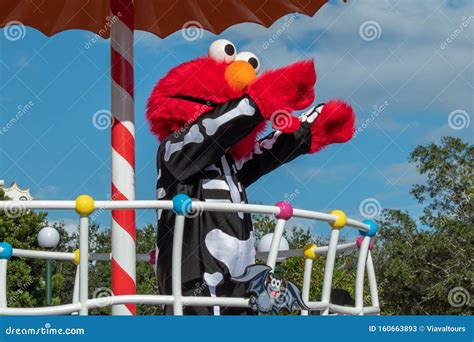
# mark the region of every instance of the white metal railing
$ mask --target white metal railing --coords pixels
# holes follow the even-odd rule
[[[0,315],[45,315],[74,314],[87,315],[89,310],[94,308],[120,304],[159,304],[172,305],[174,315],[183,315],[182,306],[220,306],[243,307],[249,306],[249,298],[183,296],[181,286],[181,269],[183,230],[187,214],[191,211],[238,212],[276,215],[277,221],[273,237],[266,261],[267,265],[274,268],[279,254],[278,250],[286,222],[292,217],[302,218],[328,222],[332,226],[328,246],[307,245],[300,255],[305,258],[302,298],[310,310],[320,311],[323,315],[334,314],[353,315],[380,314],[376,279],[371,254],[371,238],[376,234],[376,224],[369,220],[361,222],[347,218],[342,211],[336,210],[329,214],[309,210],[293,209],[290,204],[279,202],[276,206],[193,201],[185,195],[178,195],[172,200],[96,201],[86,195],[81,195],[74,201],[0,201],[0,210],[16,213],[32,209],[53,210],[76,210],[80,217],[79,222],[80,238],[78,251],[70,253],[16,249],[4,243],[0,244]],[[88,287],[89,236],[89,215],[95,210],[111,210],[114,209],[154,209],[173,210],[176,215],[174,229],[172,261],[172,295],[125,295],[94,298],[89,298]],[[35,308],[8,308],[6,295],[8,259],[13,256],[28,258],[66,260],[75,261],[78,266],[73,297],[73,303],[61,305]],[[355,307],[337,305],[330,303],[332,279],[337,252],[358,249],[359,249],[355,288]],[[313,261],[321,254],[327,254],[322,289],[321,301],[310,301],[309,294]],[[359,229],[360,235],[357,242],[339,244],[339,230],[345,227]],[[367,307],[363,306],[364,279],[366,271],[372,304]],[[301,315],[308,315],[308,310],[301,310]]]

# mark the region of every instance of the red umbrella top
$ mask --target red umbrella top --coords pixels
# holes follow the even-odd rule
[[[190,23],[194,23],[198,26],[216,34],[220,33],[230,26],[244,22],[252,22],[268,27],[279,18],[289,13],[299,13],[312,16],[328,1],[324,0],[153,0],[133,0],[133,7],[134,29],[151,32],[163,38],[181,29]],[[111,0],[56,0],[52,1],[36,0],[1,0],[0,5],[0,28],[13,21],[19,21],[24,25],[36,28],[44,34],[50,36],[68,29],[84,29],[95,33],[104,38],[108,38],[110,33],[106,26],[110,24]],[[127,7],[131,0],[117,0]]]

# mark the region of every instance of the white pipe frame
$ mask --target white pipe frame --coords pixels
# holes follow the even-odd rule
[[[8,307],[7,306],[7,272],[8,260],[4,259],[0,259],[0,309]]]
[[[87,305],[88,295],[88,266],[89,262],[88,258],[89,246],[89,221],[88,216],[80,216],[80,226],[79,261],[79,301],[81,305],[80,315],[88,315],[88,309]]]
[[[368,254],[366,267],[369,284],[370,295],[371,299],[371,303],[373,307],[378,307],[380,306],[379,301],[377,284],[374,267],[370,250],[369,250]]]
[[[80,270],[79,266],[76,267],[75,279],[74,283],[73,294],[72,303],[79,303],[79,296]],[[78,314],[77,312],[73,312],[72,314]]]
[[[356,314],[363,315],[363,300],[364,280],[364,276],[365,268],[367,261],[368,251],[371,237],[365,236],[362,241],[361,246],[359,251],[359,255],[356,274],[355,299],[355,307],[359,312]]]
[[[218,306],[249,307],[249,298],[211,297],[183,296],[181,281],[182,246],[185,219],[185,215],[176,215],[174,230],[172,261],[172,295],[123,295],[88,299],[89,227],[89,216],[80,216],[79,264],[76,272],[72,303],[54,306],[33,308],[7,308],[6,281],[8,260],[0,259],[0,315],[48,315],[71,314],[87,315],[89,310],[107,305],[128,304],[173,305],[173,315],[183,315],[183,306]],[[380,313],[377,285],[372,258],[369,248],[371,238],[367,236],[363,238],[360,248],[356,273],[355,296],[355,307],[335,305],[330,303],[331,287],[336,255],[339,252],[357,249],[356,242],[338,244],[339,236],[339,229],[332,229],[328,246],[314,247],[314,254],[327,254],[324,276],[321,301],[310,301],[309,297],[313,260],[307,258],[305,262],[302,295],[303,300],[311,311],[318,310],[324,315],[332,314],[353,315],[376,315]],[[219,212],[238,212],[277,215],[281,212],[278,206],[192,201],[192,207],[201,210]],[[147,209],[173,210],[173,202],[168,200],[135,200],[131,201],[94,201],[94,210]],[[75,210],[75,201],[0,201],[0,211],[17,207],[24,210],[33,209]],[[74,253],[28,250],[13,248],[12,257],[74,261]],[[278,257],[281,238],[287,221],[283,219],[278,218],[266,263],[274,269]],[[332,224],[338,218],[331,214],[299,209],[293,209],[293,217],[324,221]],[[363,307],[364,274],[366,270],[372,306]],[[356,220],[347,219],[346,227],[354,228],[365,232],[369,232],[369,226]],[[308,310],[301,310],[301,315],[309,315]]]
[[[331,291],[332,280],[334,268],[337,249],[338,240],[339,236],[339,229],[332,229],[331,231],[329,244],[326,259],[325,271],[324,273],[322,295],[322,301],[327,307],[322,313],[322,315],[327,315],[329,312],[329,306]]]
[[[183,215],[176,215],[175,219],[174,230],[173,242],[172,257],[172,294],[174,299],[173,304],[173,315],[183,315],[182,283],[181,279],[182,277],[182,246],[184,230],[185,216]]]
[[[303,284],[302,295],[302,299],[304,303],[309,303],[309,296],[311,281],[311,277],[313,264],[313,260],[308,258],[309,259],[305,259],[304,272]],[[307,316],[309,312],[307,311],[309,310],[301,310],[301,315],[303,316]]]
[[[275,269],[280,243],[282,238],[286,222],[286,220],[282,219],[277,219],[277,222],[274,231],[268,256],[266,264],[272,268],[273,269]]]

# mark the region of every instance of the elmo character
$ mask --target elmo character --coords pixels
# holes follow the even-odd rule
[[[354,131],[354,114],[350,106],[337,99],[311,108],[298,118],[291,113],[307,108],[313,103],[316,75],[313,61],[304,61],[257,75],[260,68],[260,60],[250,52],[238,52],[233,43],[222,38],[210,44],[208,56],[198,58],[175,67],[157,83],[148,100],[147,117],[152,131],[161,142],[157,154],[157,198],[170,200],[177,194],[185,194],[198,201],[230,203],[247,203],[246,188],[264,175],[303,154],[317,152],[332,143],[342,143],[351,139]],[[210,296],[244,297],[246,286],[232,282],[229,278],[241,275],[247,266],[255,263],[254,239],[250,214],[241,213],[200,212],[187,219],[184,230],[182,269],[182,289],[185,296],[205,295]],[[171,263],[174,217],[171,211],[158,211],[158,262],[157,273],[160,293],[171,295]],[[246,314],[248,309],[219,307],[186,307],[184,314]],[[258,141],[256,136],[264,130],[268,120],[276,130]],[[166,314],[172,313],[171,307],[166,307]]]

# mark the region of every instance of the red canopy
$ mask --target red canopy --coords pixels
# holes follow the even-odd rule
[[[312,17],[327,1],[323,0],[134,0],[134,29],[151,32],[163,38],[183,28],[186,23],[197,22],[206,30],[218,34],[230,26],[244,22],[252,22],[268,27],[279,18],[289,13],[301,13]],[[110,18],[110,0],[55,0],[51,1],[29,0],[0,0],[0,28],[12,21],[18,21],[27,26],[35,28],[48,36],[70,29],[82,29],[94,32],[105,38],[109,38],[110,30],[106,29]]]

